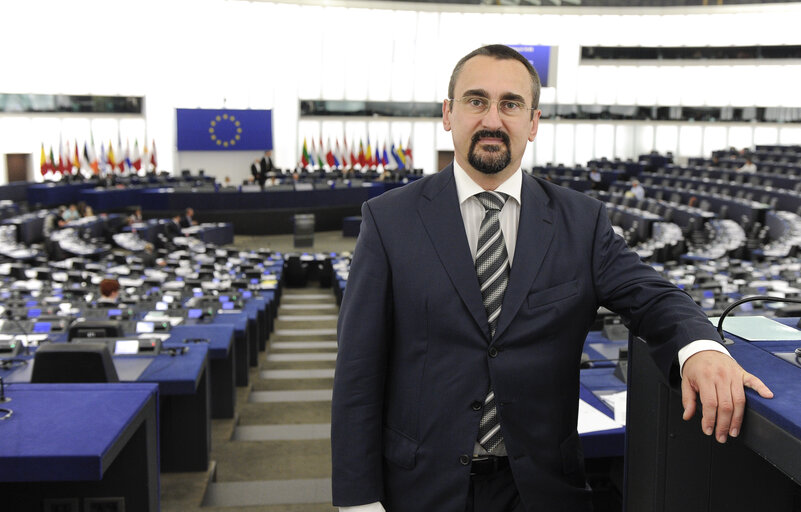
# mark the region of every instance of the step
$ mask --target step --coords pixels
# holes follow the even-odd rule
[[[327,389],[319,390],[299,390],[277,391],[254,391],[249,394],[249,402],[265,403],[270,402],[318,402],[331,401],[333,390]]]
[[[209,484],[202,506],[207,507],[238,507],[268,505],[315,503],[330,503],[332,499],[331,492],[331,478],[321,479],[270,480],[239,482],[213,482]]]
[[[331,423],[325,423],[323,424],[300,424],[278,425],[258,425],[238,426],[234,431],[232,438],[235,441],[280,441],[299,440],[322,439],[330,439]]]
[[[267,361],[272,362],[307,361],[336,361],[337,356],[336,352],[329,352],[327,353],[271,353],[267,354]]]
[[[325,335],[330,335],[336,337],[337,333],[337,328],[325,328],[303,329],[275,328],[274,334],[278,336],[297,336],[302,337],[312,335],[318,336]]]
[[[270,350],[295,350],[318,349],[337,349],[338,345],[336,341],[277,341],[270,343]]]
[[[333,378],[335,373],[335,369],[298,369],[296,370],[268,370],[260,372],[260,377],[263,379],[312,379]]]

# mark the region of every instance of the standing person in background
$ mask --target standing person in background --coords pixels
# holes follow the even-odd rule
[[[333,504],[346,512],[458,512],[587,511],[592,509],[577,426],[580,360],[586,337],[600,305],[622,314],[633,333],[647,339],[656,363],[666,378],[681,379],[685,420],[695,415],[698,395],[703,406],[702,431],[722,442],[739,434],[745,402],[744,385],[772,397],[760,380],[744,371],[727,353],[714,327],[693,300],[646,265],[612,230],[604,204],[586,195],[522,173],[524,147],[538,134],[540,84],[536,71],[523,56],[506,46],[492,45],[475,50],[456,63],[442,109],[444,130],[452,132],[455,161],[438,173],[381,195],[363,204],[361,228],[339,317],[337,362],[332,403]]]
[[[260,161],[258,178],[257,180],[262,190],[264,190],[268,177],[273,176],[275,172],[275,168],[271,157],[272,153],[272,150],[266,150],[263,156]]]

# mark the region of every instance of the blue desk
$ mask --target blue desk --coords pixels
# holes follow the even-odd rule
[[[682,408],[680,392],[675,386],[664,382],[650,359],[646,345],[637,339],[632,342],[629,352],[630,363],[628,416],[626,505],[628,510],[698,510],[742,512],[757,510],[796,511],[801,498],[801,426],[801,368],[776,356],[773,352],[801,346],[801,331],[796,341],[750,343],[730,335],[735,343],[727,348],[743,367],[763,380],[775,393],[774,399],[763,399],[751,390],[746,390],[747,404],[742,430],[738,438],[733,438],[721,445],[701,432],[699,414],[688,423],[681,419]]]
[[[114,363],[121,380],[154,383],[158,384],[160,399],[159,417],[160,421],[161,472],[190,471],[205,471],[208,467],[211,442],[210,415],[210,393],[207,373],[208,347],[201,344],[193,344],[185,354],[173,356],[163,353],[157,356],[114,356]],[[29,382],[32,368],[32,363],[0,371],[0,376],[12,383]],[[31,355],[19,359],[32,359]]]
[[[249,368],[251,347],[253,343],[250,339],[247,312],[236,313],[216,314],[212,320],[199,320],[189,319],[185,320],[185,325],[201,327],[211,325],[227,325],[233,327],[234,331],[234,357],[236,386],[247,386],[249,382]],[[257,352],[257,339],[255,342]]]
[[[139,204],[141,200],[141,194],[143,191],[150,190],[150,188],[134,187],[128,187],[124,188],[94,188],[81,190],[78,195],[79,200],[85,202],[89,205],[97,212],[113,210],[119,210],[123,208]]]
[[[92,188],[96,185],[93,183],[58,184],[50,182],[30,185],[27,189],[27,200],[30,205],[40,205],[43,207],[48,207],[60,205],[65,205],[79,202],[79,195],[82,190]]]
[[[609,417],[614,419],[614,412],[597,396],[598,392],[616,392],[626,390],[626,384],[613,376],[614,368],[598,368],[581,370],[581,378],[580,398]],[[622,457],[624,453],[625,443],[625,427],[582,434],[581,437],[585,458]]]
[[[170,337],[164,343],[165,347],[193,346],[197,343],[185,343],[185,340],[198,339],[208,339],[209,371],[211,402],[211,418],[233,418],[236,404],[234,327],[230,325],[186,325],[174,327],[170,332]]]
[[[159,486],[157,440],[157,386],[149,384],[13,384],[6,387],[6,395],[12,399],[1,406],[13,410],[13,416],[0,422],[0,490],[4,510],[41,510],[47,500],[75,496],[76,506],[82,508],[92,498],[123,497],[125,510],[159,511]]]
[[[234,227],[232,223],[228,222],[210,224],[204,224],[184,229],[184,233],[199,239],[205,243],[219,246],[232,244],[234,239]]]
[[[162,472],[206,471],[208,467],[211,445],[210,410],[210,395],[209,380],[207,371],[208,347],[201,344],[193,344],[185,354],[174,356],[163,354],[156,356],[139,378],[139,382],[158,382],[161,399],[160,416],[160,447]]]

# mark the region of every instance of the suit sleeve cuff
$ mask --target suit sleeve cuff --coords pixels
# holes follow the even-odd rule
[[[730,356],[729,352],[726,349],[721,343],[711,340],[697,340],[688,344],[678,351],[678,359],[680,370],[680,375],[683,375],[683,367],[686,360],[696,353],[707,350],[712,350],[720,352]]]
[[[339,507],[339,512],[385,512],[384,508],[380,502],[375,502],[370,504],[355,506],[343,507]]]

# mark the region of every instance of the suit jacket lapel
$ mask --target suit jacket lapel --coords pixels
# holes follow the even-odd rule
[[[549,205],[550,199],[536,180],[524,173],[521,194],[521,207],[515,251],[509,282],[504,297],[501,314],[496,329],[495,339],[498,340],[514,318],[531,288],[534,280],[539,273],[544,259],[550,247],[554,235],[553,212]]]
[[[455,185],[452,164],[430,178],[422,193],[418,208],[421,220],[445,270],[472,317],[487,338],[489,337],[487,317],[483,303],[475,269],[466,237]]]

